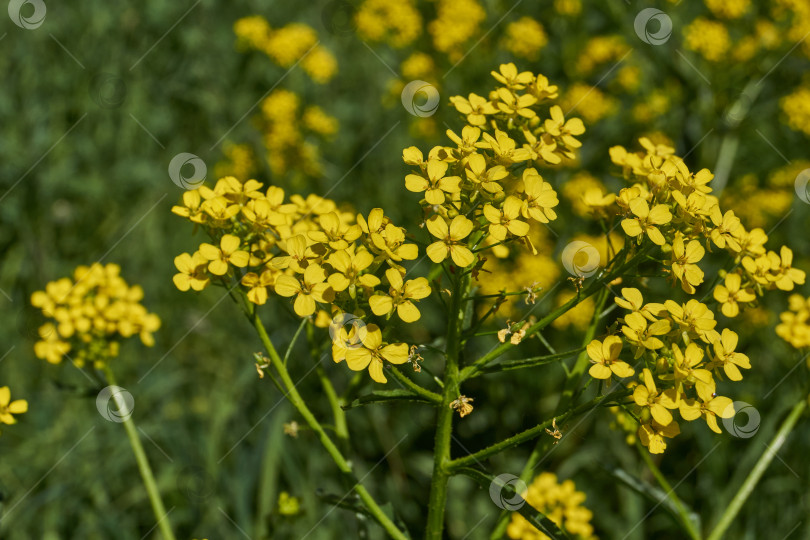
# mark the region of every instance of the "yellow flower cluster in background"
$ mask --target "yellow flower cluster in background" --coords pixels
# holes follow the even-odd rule
[[[566,111],[570,112],[575,110],[589,124],[594,124],[606,117],[611,115],[617,111],[617,105],[616,100],[608,96],[598,88],[584,83],[574,83],[564,94],[560,100],[560,106]]]
[[[810,299],[804,297],[798,294],[794,294],[789,297],[789,305],[788,310],[780,314],[780,323],[776,328],[776,334],[796,349],[804,349],[810,346]]]
[[[596,36],[587,41],[583,49],[579,55],[576,66],[577,71],[585,75],[589,74],[598,67],[607,63],[614,63],[626,58],[631,49],[622,35],[605,35],[603,36]]]
[[[265,19],[257,14],[237,20],[234,24],[234,31],[241,47],[261,51],[273,60],[279,66],[286,69],[300,61],[301,66],[314,82],[323,84],[332,79],[337,72],[337,61],[332,53],[320,44],[317,32],[311,27],[302,23],[292,23],[274,30]]]
[[[262,131],[269,166],[274,175],[281,176],[294,169],[308,176],[317,176],[321,174],[320,154],[316,145],[306,139],[308,135],[321,139],[334,135],[339,127],[338,121],[317,106],[301,107],[301,98],[296,94],[286,89],[276,89],[262,101],[260,127]],[[244,180],[248,179],[235,174],[230,174]]]
[[[90,266],[80,266],[75,269],[72,279],[67,277],[48,283],[44,291],[33,292],[31,299],[32,305],[40,309],[49,322],[39,328],[40,341],[34,344],[35,356],[55,364],[60,363],[67,354],[72,352],[71,359],[79,368],[88,363],[96,367],[103,367],[108,360],[118,356],[119,341],[138,334],[144,345],[151,346],[155,343],[152,335],[160,326],[159,316],[148,312],[140,302],[143,298],[143,291],[139,285],[130,286],[120,275],[120,267],[115,264],[102,265],[95,263]]]
[[[237,144],[226,142],[223,147],[223,151],[225,159],[215,165],[215,175],[219,177],[229,175],[245,180],[255,175],[258,171],[258,167],[255,156],[251,147],[247,144]]]
[[[11,394],[8,386],[0,387],[0,424],[4,424],[11,425],[17,422],[13,415],[17,415],[25,413],[28,411],[28,401],[20,399],[11,401]]]
[[[506,26],[505,33],[502,44],[503,48],[518,57],[533,61],[537,59],[541,50],[544,48],[548,41],[548,37],[542,25],[537,21],[530,17],[523,17],[518,20],[510,23]]]
[[[419,37],[422,31],[422,17],[413,0],[402,0],[395,2],[387,0],[365,0],[357,11],[354,22],[359,36],[364,40],[375,42],[386,42],[395,48],[401,48],[410,44]]]
[[[593,513],[583,505],[587,496],[582,492],[576,490],[576,485],[571,479],[560,482],[555,474],[547,472],[543,472],[535,478],[529,486],[526,492],[521,494],[527,503],[547,517],[559,527],[579,539],[596,539],[591,521]],[[548,536],[538,530],[517,512],[513,512],[511,520],[506,531],[509,538],[520,540],[548,540]]]
[[[447,55],[451,62],[458,62],[466,52],[464,45],[480,33],[480,25],[486,18],[486,12],[480,3],[475,0],[436,0],[436,7],[437,17],[427,25],[428,30],[432,37],[434,49]]]
[[[801,86],[780,100],[780,107],[787,119],[788,126],[794,130],[803,132],[806,135],[810,136],[810,86]]]
[[[732,44],[727,28],[723,23],[702,17],[698,17],[691,22],[684,30],[685,40],[685,47],[689,50],[695,51],[711,62],[718,62],[725,59],[726,55]]]

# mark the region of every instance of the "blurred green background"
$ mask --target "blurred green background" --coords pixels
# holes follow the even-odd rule
[[[808,137],[785,127],[778,99],[803,81],[808,58],[792,54],[781,61],[791,42],[745,63],[710,64],[683,49],[681,28],[706,8],[696,3],[660,4],[674,19],[674,38],[664,47],[649,47],[635,37],[632,20],[643,6],[624,2],[586,3],[577,17],[562,17],[550,1],[525,2],[483,1],[487,17],[467,47],[481,41],[460,63],[435,54],[442,102],[428,129],[401,107],[389,84],[408,52],[362,41],[338,19],[355,6],[330,2],[143,2],[139,5],[91,0],[70,6],[47,1],[47,15],[41,27],[27,31],[0,14],[0,68],[6,75],[0,97],[0,296],[4,323],[0,328],[0,385],[11,385],[13,398],[27,398],[31,410],[0,436],[0,535],[4,538],[148,538],[159,536],[122,427],[101,418],[94,405],[98,388],[68,362],[54,367],[33,357],[32,346],[40,320],[28,304],[31,293],[80,265],[99,260],[121,264],[123,277],[146,290],[144,304],[163,319],[153,349],[127,342],[114,366],[120,383],[135,396],[135,417],[179,538],[354,538],[366,530],[365,520],[344,509],[333,509],[322,497],[346,492],[314,438],[303,430],[297,439],[282,435],[282,424],[296,418],[273,385],[257,377],[251,354],[261,347],[233,303],[216,289],[198,295],[179,293],[171,282],[174,255],[195,248],[191,227],[169,211],[183,193],[166,174],[169,161],[181,151],[196,154],[207,163],[210,182],[226,141],[248,144],[261,156],[262,141],[253,121],[259,101],[273,88],[289,88],[339,119],[340,135],[320,145],[324,175],[310,180],[293,174],[274,178],[264,165],[256,177],[292,192],[325,194],[364,213],[377,206],[414,232],[421,220],[416,195],[404,191],[403,147],[440,145],[446,125],[457,130],[462,125],[446,99],[458,93],[485,93],[492,86],[489,71],[515,57],[500,46],[501,25],[527,15],[544,25],[549,41],[536,61],[516,60],[520,68],[543,73],[563,89],[582,81],[612,95],[613,61],[585,76],[573,66],[590,36],[620,33],[633,49],[632,61],[643,71],[638,91],[617,95],[614,114],[587,125],[580,166],[602,180],[611,169],[606,149],[617,144],[635,148],[635,138],[655,130],[669,137],[692,170],[715,168],[724,141],[737,140],[727,191],[740,193],[743,207],[763,196],[770,173],[807,157]],[[735,321],[753,368],[731,397],[754,404],[763,420],[758,434],[749,440],[717,435],[694,423],[671,444],[660,465],[683,499],[710,521],[724,508],[793,401],[807,388],[807,370],[800,355],[775,338],[772,327],[787,298],[774,294],[762,324]],[[635,451],[610,424],[609,413],[592,415],[547,455],[540,468],[577,481],[601,538],[620,538],[653,510],[627,538],[680,538],[669,517],[607,473],[617,466],[650,482]],[[433,412],[428,407],[414,404],[357,408],[348,412],[356,469],[380,500],[391,502],[416,539],[421,535],[431,466]],[[455,455],[475,450],[548,417],[555,404],[563,370],[556,365],[524,374],[475,379],[464,392],[475,397],[475,413],[457,425]],[[810,437],[805,420],[790,438],[732,527],[729,538],[810,538],[808,489]],[[287,73],[260,53],[238,51],[232,23],[253,13],[264,16],[274,28],[297,20],[311,25],[338,60],[339,72],[329,84],[316,85],[299,68]],[[451,482],[447,534],[453,538],[485,538],[499,512],[486,493],[462,477]],[[776,226],[769,248],[789,241],[800,268],[809,268],[808,205],[793,197],[789,209],[762,216],[764,229]],[[320,361],[340,392],[351,372],[298,348],[292,373],[322,418],[329,414],[315,377],[303,376]],[[272,303],[265,307],[276,343],[284,348],[298,322]],[[757,80],[776,64],[741,123],[727,115],[749,82]],[[643,121],[629,111],[656,91],[670,96],[667,109]],[[493,471],[518,473],[532,446],[528,445],[492,461]],[[570,216],[553,224],[562,250],[566,239],[590,226],[583,220]],[[296,516],[280,516],[276,501],[281,490],[300,498],[302,511]],[[578,331],[569,328],[546,336],[559,349],[578,347]],[[546,176],[560,190],[571,174],[560,169]],[[435,1],[418,3],[426,21],[435,16]],[[736,23],[735,36],[753,28],[754,17]],[[427,34],[410,47],[433,54]],[[426,317],[431,333],[442,331],[440,318]],[[754,10],[767,18],[766,3],[753,3]],[[379,538],[380,530],[369,524],[368,535]]]

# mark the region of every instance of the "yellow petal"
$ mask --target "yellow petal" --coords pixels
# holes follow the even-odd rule
[[[294,303],[294,311],[301,317],[306,317],[313,314],[315,311],[317,306],[314,298],[309,294],[303,293],[299,293]]]
[[[431,244],[426,248],[426,253],[431,260],[435,263],[439,263],[443,261],[447,257],[448,253],[448,246],[443,242],[439,241]]]
[[[275,285],[275,292],[281,296],[286,297],[290,297],[298,293],[301,288],[299,281],[292,276],[282,275],[277,278]]]
[[[450,255],[455,265],[461,268],[464,268],[474,263],[475,257],[471,250],[466,247],[457,245],[450,246]]]
[[[369,298],[369,305],[373,313],[378,316],[384,316],[390,313],[393,307],[393,300],[390,296],[377,294],[379,295],[374,295]]]
[[[397,306],[397,313],[399,317],[403,322],[410,323],[417,321],[421,316],[421,315],[417,307],[410,301],[407,301],[402,303]]]
[[[374,381],[382,384],[387,383],[387,380],[383,373],[383,365],[382,361],[375,357],[370,363],[368,367],[370,376]]]

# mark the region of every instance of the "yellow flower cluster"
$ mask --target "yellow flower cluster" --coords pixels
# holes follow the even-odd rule
[[[237,144],[226,142],[223,149],[225,159],[215,165],[215,175],[220,176],[231,175],[243,180],[252,177],[257,171],[257,165],[255,157],[250,145],[246,144]]]
[[[737,264],[733,270],[721,275],[725,280],[714,289],[714,299],[727,317],[736,317],[741,307],[753,302],[767,290],[789,290],[805,281],[805,272],[792,268],[792,251],[783,245],[779,254],[765,249],[766,235],[761,229],[746,230],[732,211],[722,212],[708,185],[713,176],[706,168],[693,174],[670,147],[656,144],[641,138],[642,152],[631,153],[619,146],[609,149],[613,163],[621,167],[625,178],[634,184],[621,190],[615,200],[623,231],[631,242],[662,247],[664,265],[672,280],[691,296],[704,281],[704,272],[698,265],[708,248],[715,247],[728,253]],[[731,381],[742,380],[740,368],[750,369],[750,362],[745,355],[736,351],[738,335],[728,329],[718,330],[714,314],[707,305],[694,299],[679,303],[669,299],[662,303],[645,303],[641,291],[627,286],[615,303],[629,312],[620,319],[620,335],[611,335],[602,340],[593,340],[586,349],[593,365],[588,373],[596,379],[626,378],[634,375],[641,365],[640,385],[630,381],[635,407],[631,412],[640,423],[638,434],[640,440],[653,453],[662,453],[666,446],[664,438],[678,435],[680,427],[670,411],[678,410],[683,420],[690,421],[702,417],[713,431],[720,432],[716,419],[734,415],[731,399],[716,395],[716,376],[722,374]],[[622,358],[623,351],[628,349],[634,366]]]
[[[810,347],[810,299],[805,298],[798,294],[794,294],[789,297],[789,305],[788,310],[780,314],[780,323],[776,328],[777,335],[783,339],[793,347],[799,349]]]
[[[566,16],[575,16],[580,14],[582,9],[582,5],[581,0],[554,0],[554,9],[558,14]]]
[[[741,17],[746,14],[750,6],[750,0],[704,0],[707,7],[717,17],[728,19],[735,19]]]
[[[40,309],[45,317],[52,320],[39,328],[40,341],[34,344],[35,356],[55,364],[60,363],[65,355],[73,351],[72,361],[80,368],[89,362],[96,367],[103,367],[107,361],[118,355],[119,341],[137,334],[145,345],[151,346],[155,343],[152,335],[160,326],[160,320],[157,315],[148,312],[141,302],[144,293],[140,286],[129,286],[120,275],[120,267],[115,264],[102,265],[96,262],[90,266],[80,266],[75,269],[72,279],[65,277],[47,284],[45,290],[34,292],[31,298],[32,305]]]
[[[718,62],[723,60],[731,46],[731,41],[728,30],[724,24],[720,22],[710,20],[703,17],[698,17],[691,22],[684,30],[685,38],[685,47],[700,54],[707,60],[711,62]]]
[[[194,254],[184,253],[175,258],[177,273],[173,280],[178,289],[201,291],[213,283],[232,288],[240,286],[249,302],[264,305],[270,292],[294,300],[293,309],[299,317],[308,317],[317,313],[317,322],[321,327],[333,326],[333,358],[337,363],[345,360],[352,370],[361,371],[367,368],[375,381],[384,382],[383,361],[400,364],[408,360],[408,346],[404,343],[384,344],[379,325],[360,323],[372,313],[381,323],[395,316],[408,323],[418,320],[421,315],[415,303],[431,294],[426,278],[406,280],[402,261],[417,259],[418,246],[406,242],[405,229],[394,225],[381,209],[374,209],[366,216],[339,209],[333,201],[313,195],[306,197],[295,195],[286,200],[284,190],[273,185],[266,189],[256,180],[241,182],[231,176],[219,180],[213,189],[204,186],[184,193],[183,204],[172,209],[174,213],[201,226],[213,239],[212,243],[202,243]],[[350,331],[343,327],[343,322],[352,323]]]
[[[592,512],[582,505],[587,497],[583,492],[577,491],[575,483],[569,479],[560,483],[555,474],[547,472],[543,472],[535,478],[529,486],[526,492],[521,494],[528,503],[546,516],[559,527],[577,538],[584,540],[588,539],[595,540],[594,530],[590,522],[593,516]],[[509,538],[521,540],[546,540],[550,538],[535,528],[520,513],[514,512],[506,531]]]
[[[806,135],[810,136],[810,87],[806,86],[802,86],[780,100],[780,107],[787,118],[788,125],[791,129],[802,132]]]
[[[486,12],[477,0],[437,0],[437,17],[428,24],[428,30],[432,37],[434,47],[437,51],[447,54],[450,60],[455,62],[462,58],[466,52],[463,45],[480,32],[480,25],[486,18]]]
[[[617,108],[616,100],[606,95],[599,88],[583,83],[574,83],[564,94],[560,100],[560,104],[563,109],[568,111],[575,110],[581,115],[588,124],[594,124],[600,120],[616,112]]]
[[[387,0],[365,0],[359,8],[355,16],[355,24],[358,34],[362,39],[374,42],[386,42],[395,48],[401,48],[410,44],[420,36],[422,29],[422,17],[413,0],[402,0],[395,2]]]
[[[668,112],[671,106],[671,98],[668,92],[656,89],[648,93],[645,100],[638,103],[633,107],[632,114],[634,119],[640,123],[648,123],[658,118]]]
[[[805,39],[810,32],[810,4],[805,0],[776,0],[772,6],[773,16],[774,20],[785,19],[789,19],[789,26],[786,33],[784,34],[785,40],[791,43],[801,43],[805,56],[810,57],[810,43]]]
[[[401,63],[400,69],[403,77],[410,80],[425,80],[430,83],[435,70],[435,64],[432,58],[428,54],[420,52],[414,52]]]
[[[793,182],[797,173],[807,167],[810,163],[808,163],[803,167],[797,168],[792,165],[775,172],[771,176],[782,176],[780,171],[789,168],[795,170],[789,186],[783,184],[779,185],[768,182],[771,187],[760,187],[756,175],[751,174],[742,176],[735,182],[734,190],[724,190],[721,200],[725,206],[733,210],[744,221],[754,227],[764,227],[769,224],[773,224],[787,212],[795,198]],[[757,200],[757,205],[749,203],[753,200]]]
[[[585,45],[577,60],[576,67],[577,71],[583,74],[589,74],[597,67],[608,62],[616,62],[625,57],[630,49],[623,36],[619,35],[607,35],[603,36],[596,36],[590,39]]]
[[[320,156],[317,146],[306,140],[308,133],[320,137],[327,137],[336,133],[339,127],[338,120],[324,112],[319,106],[308,106],[301,111],[300,97],[296,94],[286,89],[276,89],[261,102],[261,120],[260,125],[263,132],[263,141],[268,152],[267,157],[271,171],[279,177],[293,169],[300,170],[307,176],[317,176],[321,173]],[[247,178],[232,174],[243,180]]]
[[[286,69],[300,61],[302,67],[312,80],[318,83],[327,83],[337,72],[337,61],[330,51],[319,44],[317,32],[311,27],[302,23],[292,23],[274,30],[262,16],[254,15],[237,20],[233,25],[240,47],[258,50],[266,54],[278,65]]]
[[[0,388],[0,424],[4,424],[11,425],[17,422],[13,415],[17,415],[25,413],[28,411],[28,402],[25,400],[17,400],[11,401],[11,396],[9,386],[4,386]]]
[[[553,209],[558,203],[557,194],[532,165],[539,166],[560,163],[563,158],[571,159],[581,143],[574,137],[585,132],[580,119],[565,119],[559,105],[550,106],[548,118],[540,119],[541,105],[557,96],[557,91],[543,76],[519,71],[514,64],[505,64],[491,74],[501,85],[486,98],[474,94],[450,97],[451,104],[468,120],[460,135],[448,129],[447,135],[456,146],[432,148],[427,158],[414,146],[403,152],[404,162],[418,169],[406,177],[406,189],[423,195],[422,204],[430,216],[425,225],[435,240],[427,249],[427,255],[437,264],[449,257],[457,267],[469,267],[476,259],[472,250],[481,245],[504,244],[511,241],[521,242],[536,252],[528,234],[531,222],[547,223],[557,217]],[[513,175],[513,165],[525,165],[520,176]]]
[[[509,23],[506,27],[502,46],[508,51],[518,57],[533,61],[537,59],[540,51],[544,48],[548,41],[548,37],[542,25],[537,21],[530,17],[523,17],[516,21]]]

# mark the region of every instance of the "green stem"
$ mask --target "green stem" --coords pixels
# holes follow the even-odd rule
[[[726,509],[715,527],[709,535],[706,540],[720,540],[739,512],[743,505],[754,489],[759,481],[795,426],[799,418],[807,406],[805,399],[801,399],[795,404],[766,449]]]
[[[701,535],[689,513],[676,493],[661,471],[654,462],[649,452],[637,441],[636,446],[643,460],[664,491],[667,497],[672,501],[684,528],[689,535],[693,540],[699,540]]]
[[[524,337],[524,341],[550,324],[562,315],[598,291],[602,289],[617,277],[623,275],[627,269],[637,264],[655,245],[645,245],[632,258],[600,278],[595,280],[564,304],[557,308],[528,328]],[[516,346],[507,341],[501,344],[471,364],[477,368],[485,366]]]
[[[443,392],[441,402],[438,407],[434,447],[434,464],[428,506],[427,524],[425,538],[429,540],[442,540],[443,534],[448,483],[451,473],[448,464],[451,458],[450,450],[452,431],[453,410],[450,406],[451,402],[457,399],[460,393],[459,360],[461,352],[461,336],[464,319],[464,299],[469,292],[470,282],[469,274],[465,274],[454,282],[448,319]]]
[[[344,451],[348,444],[349,436],[345,412],[343,408],[343,404],[326,372],[320,362],[320,357],[315,342],[313,325],[307,323],[307,339],[310,346],[310,354],[313,361],[317,363],[316,371],[323,390],[329,403],[333,417],[335,430],[337,437],[344,446]],[[287,366],[287,357],[292,346],[292,342],[284,360],[284,365]],[[293,344],[298,334],[297,332],[293,339]]]
[[[623,388],[612,393],[596,398],[554,418],[545,421],[535,426],[472,454],[450,461],[446,466],[451,470],[456,470],[461,467],[472,466],[499,453],[535,438],[544,433],[546,428],[551,427],[554,420],[561,424],[573,417],[591,410],[599,406],[604,402],[608,403],[613,400],[629,395],[629,390]]]
[[[310,410],[298,392],[296,386],[274,346],[255,309],[249,307],[249,316],[270,358],[271,363],[276,370],[286,391],[286,398],[296,409],[308,425],[317,435],[321,443],[337,466],[340,472],[352,482],[353,487],[371,515],[391,537],[400,540],[407,540],[407,536],[400,531],[393,522],[383,511],[363,485],[359,483],[352,471],[351,466]]]
[[[442,396],[436,393],[430,391],[412,381],[412,380],[399,370],[399,368],[393,365],[391,371],[395,378],[413,392],[433,403],[438,404],[442,404]]]
[[[175,540],[169,519],[149,463],[134,422],[131,417],[131,412],[126,410],[127,406],[122,400],[119,393],[113,395],[119,410],[122,414],[123,424],[131,446],[156,519],[157,525],[165,540]],[[118,386],[108,362],[104,367],[104,372],[109,386]]]

